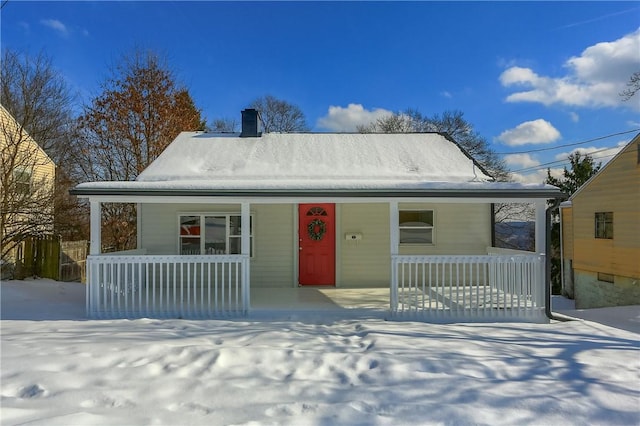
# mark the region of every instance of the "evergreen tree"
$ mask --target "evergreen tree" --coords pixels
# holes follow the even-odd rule
[[[587,154],[582,155],[579,151],[569,155],[570,169],[564,168],[562,178],[557,178],[553,176],[548,168],[547,173],[547,177],[545,183],[556,186],[569,197],[574,193],[595,174],[600,170],[601,163],[596,164],[591,156]],[[560,239],[559,212],[555,210],[552,214],[551,241],[551,252],[547,254],[551,259],[551,272],[552,294],[560,294],[562,290],[561,278]],[[566,295],[572,297],[574,295]]]

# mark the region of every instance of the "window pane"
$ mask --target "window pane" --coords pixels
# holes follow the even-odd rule
[[[232,237],[229,239],[230,249],[230,254],[241,254],[241,238],[237,237]]]
[[[181,247],[180,251],[182,255],[191,255],[200,254],[200,237],[181,237]]]
[[[608,282],[610,283],[614,283],[614,275],[605,273],[598,272],[597,275],[597,279],[600,281]]]
[[[613,239],[613,223],[605,223],[604,232],[604,238],[611,239]]]
[[[400,229],[400,243],[427,244],[431,244],[433,241],[432,234],[433,236],[433,229]]]
[[[205,218],[205,250],[206,254],[226,254],[226,217],[215,217],[209,216]]]
[[[180,235],[184,236],[195,235],[200,236],[200,216],[180,216]]]
[[[235,236],[241,235],[241,216],[230,216],[230,235],[237,235]]]
[[[400,226],[433,226],[433,211],[399,211],[399,222]]]
[[[241,216],[230,216],[230,235],[233,236],[240,236],[242,232],[241,227]],[[250,217],[250,232],[252,232],[252,217]]]
[[[28,170],[24,169],[17,169],[13,171],[15,187],[15,192],[18,194],[29,194],[31,187],[31,174]]]
[[[241,237],[235,236],[236,237],[231,237],[229,238],[230,250],[229,254],[242,254],[242,244]],[[253,237],[251,237],[250,240],[250,256],[253,257]]]
[[[613,239],[613,212],[596,212],[595,215],[595,238],[608,239]]]

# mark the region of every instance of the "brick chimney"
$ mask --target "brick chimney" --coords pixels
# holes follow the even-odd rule
[[[259,114],[257,110],[250,108],[242,111],[242,128],[241,132],[240,137],[260,137],[262,133],[259,130]]]

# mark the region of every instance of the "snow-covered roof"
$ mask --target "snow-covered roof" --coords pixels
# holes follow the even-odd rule
[[[79,195],[89,195],[110,192],[171,192],[194,193],[212,191],[222,192],[315,191],[381,192],[386,191],[488,191],[495,190],[524,191],[537,190],[548,191],[555,187],[492,182],[492,178],[454,142],[439,133],[380,134],[314,133],[268,133],[258,137],[241,138],[238,134],[212,134],[200,132],[182,132],[164,151],[134,182],[96,182],[81,184],[73,192]]]
[[[179,135],[170,145],[138,178],[139,182],[178,181],[208,181],[224,184],[243,181],[263,185],[268,181],[272,184],[279,182],[306,182],[315,186],[331,182],[333,186],[341,182],[349,186],[351,181],[396,181],[465,182],[491,180],[456,144],[437,133],[403,134],[268,133],[260,137],[242,138],[235,135],[224,136],[194,132],[186,132]]]

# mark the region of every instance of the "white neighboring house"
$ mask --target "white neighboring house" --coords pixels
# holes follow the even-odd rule
[[[250,313],[252,291],[269,294],[269,289],[287,288],[296,291],[302,287],[346,289],[389,289],[389,312],[398,317],[461,319],[545,320],[545,201],[563,196],[552,186],[495,182],[465,151],[446,135],[435,133],[395,134],[259,133],[256,110],[244,110],[241,134],[181,133],[151,165],[133,182],[91,182],[78,185],[71,193],[88,198],[91,205],[91,254],[88,261],[87,313],[94,317],[133,316],[205,317]],[[511,252],[504,254],[492,247],[492,203],[529,202],[536,206],[536,252]],[[138,203],[138,249],[132,253],[100,254],[101,202]]]

